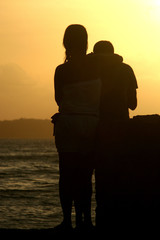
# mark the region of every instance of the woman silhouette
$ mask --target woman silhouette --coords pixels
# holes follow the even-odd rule
[[[60,172],[59,187],[60,199],[63,212],[63,222],[57,226],[57,229],[62,230],[70,230],[72,227],[71,220],[72,202],[74,202],[76,215],[76,228],[92,228],[91,215],[92,175],[94,164],[93,157],[96,129],[99,118],[99,109],[101,89],[100,71],[100,67],[103,63],[109,66],[116,64],[122,61],[122,58],[116,55],[109,57],[102,57],[92,54],[86,55],[88,38],[86,29],[81,25],[75,24],[67,27],[64,34],[63,44],[66,51],[66,56],[65,63],[57,67],[55,73],[55,99],[59,108],[59,114],[54,117],[55,133],[55,141],[59,156],[59,174]]]

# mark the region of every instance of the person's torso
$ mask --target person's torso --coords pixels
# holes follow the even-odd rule
[[[90,114],[94,114],[98,115],[99,113],[99,109],[101,90],[101,81],[99,77],[98,76],[98,72],[96,64],[91,59],[85,58],[80,60],[76,62],[70,62],[63,65],[61,72],[61,100],[59,104],[59,111],[62,113]]]
[[[102,91],[101,95],[100,112],[100,118],[103,119],[113,121],[111,120],[120,121],[126,120],[129,118],[128,103],[128,92],[129,84],[130,84],[125,64],[120,64],[109,71],[104,69],[103,69],[101,78],[102,82]]]

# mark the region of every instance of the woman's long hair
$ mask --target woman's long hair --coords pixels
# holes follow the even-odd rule
[[[84,26],[78,24],[74,24],[68,26],[65,31],[63,40],[63,44],[66,50],[66,55],[65,62],[67,62],[71,60],[73,54],[76,53],[80,55],[85,55],[87,50],[88,44],[88,35],[86,30]]]

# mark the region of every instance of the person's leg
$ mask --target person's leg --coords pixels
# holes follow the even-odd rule
[[[76,215],[76,227],[78,228],[82,226],[83,222],[83,212],[81,200],[82,196],[82,175],[81,166],[83,159],[80,153],[74,153],[73,155],[74,161],[74,165],[73,180],[74,178],[73,187],[73,196],[75,209]]]
[[[98,154],[95,170],[96,192],[96,205],[97,203],[96,212],[96,227],[102,230],[105,229],[105,226],[110,226],[110,228],[114,226],[113,225],[117,217],[118,211],[118,207],[117,203],[119,202],[118,187],[117,171],[117,167],[115,159],[112,155],[112,154],[105,153],[103,152]]]
[[[59,153],[59,168],[60,172],[59,187],[60,199],[63,212],[64,220],[66,224],[71,224],[71,219],[72,201],[74,200],[76,215],[76,226],[82,226],[83,222],[82,215],[84,215],[84,222],[87,224],[91,223],[91,206],[92,184],[93,162],[92,156],[87,154],[75,153]]]
[[[75,200],[74,198],[76,213],[76,220],[77,226],[85,225],[91,225],[91,206],[92,186],[92,182],[93,164],[93,160],[91,154],[87,154],[77,153],[76,158],[77,164],[75,168],[76,168],[75,175],[76,188],[75,191]],[[84,221],[82,221],[82,214],[84,217]]]
[[[63,219],[64,217],[63,223],[66,225],[71,225],[71,216],[73,197],[73,189],[72,185],[74,180],[72,179],[73,173],[72,158],[72,154],[68,153],[59,153],[59,175],[60,173],[59,182],[59,192],[61,205],[63,212]]]
[[[108,223],[110,220],[110,214],[111,208],[113,211],[112,191],[111,193],[113,181],[112,169],[109,165],[109,160],[107,154],[101,154],[99,153],[97,157],[96,165],[95,170],[95,177],[96,197],[96,227],[99,229],[103,230],[104,227],[108,225]]]
[[[82,155],[83,159],[81,171],[82,189],[82,206],[84,217],[84,223],[87,227],[88,226],[92,224],[91,217],[91,206],[92,188],[92,183],[93,165],[94,161],[93,156],[92,154],[85,154],[83,157]]]

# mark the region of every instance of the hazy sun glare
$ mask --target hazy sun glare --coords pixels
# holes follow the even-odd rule
[[[160,73],[159,69],[160,55],[160,50],[159,46],[160,38],[160,0],[114,0],[110,1],[102,0],[53,0],[0,0],[0,7],[0,79],[1,83],[0,96],[0,106],[1,112],[0,119],[10,119],[22,117],[49,118],[57,109],[54,99],[53,82],[54,71],[57,65],[63,62],[64,58],[64,50],[62,44],[62,40],[65,28],[70,24],[75,23],[83,24],[87,29],[89,37],[89,45],[88,52],[91,52],[95,42],[104,39],[110,40],[113,44],[115,48],[115,52],[123,56],[125,62],[131,65],[137,77],[139,87],[138,92],[138,109],[131,115],[143,114],[160,113]]]

